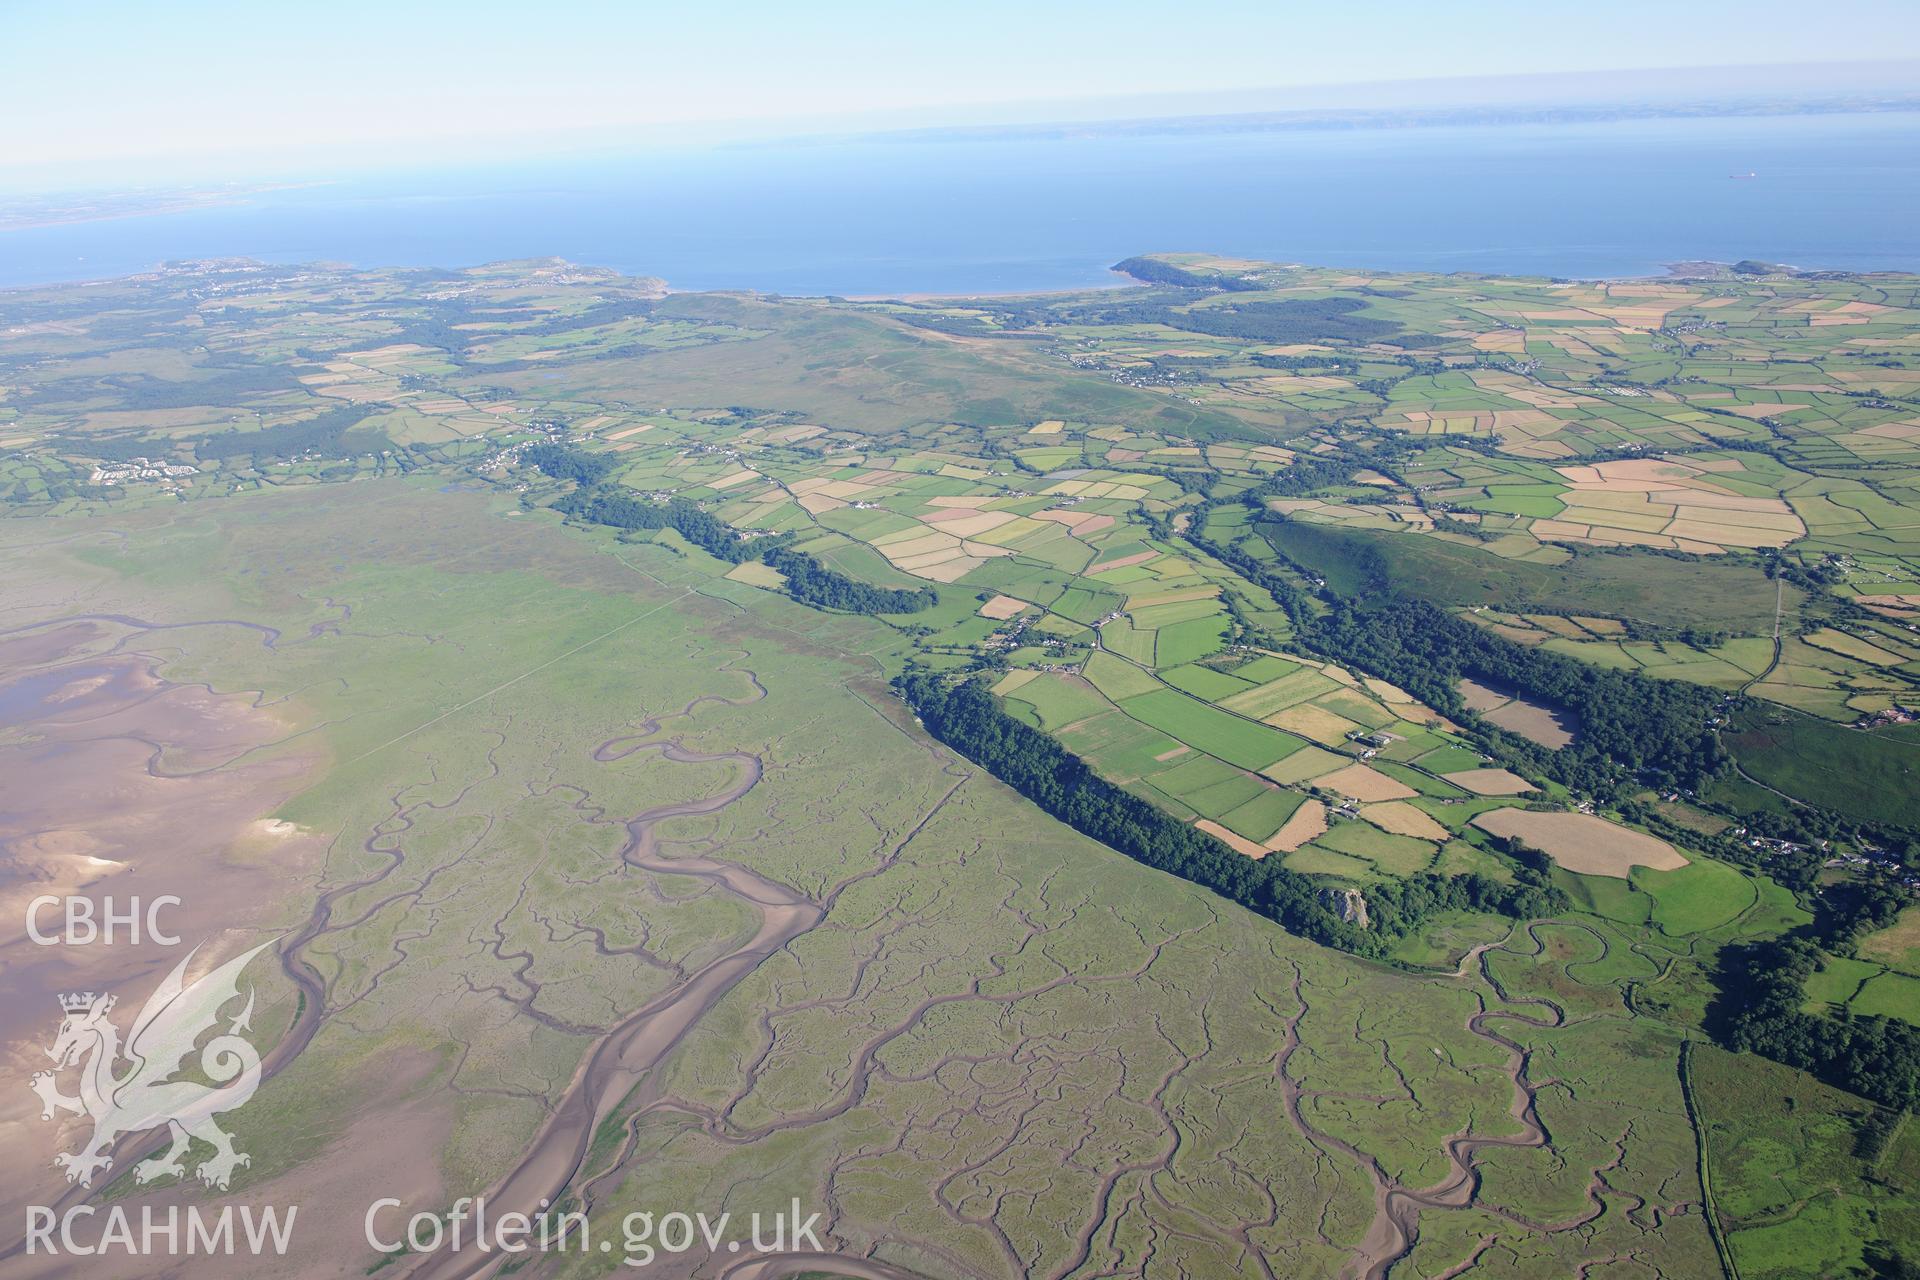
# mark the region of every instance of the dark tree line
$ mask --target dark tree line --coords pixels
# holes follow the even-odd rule
[[[134,410],[158,410],[247,403],[255,397],[304,389],[285,365],[215,362],[198,366],[192,376],[176,380],[131,373],[59,379],[10,391],[9,405],[21,409],[52,409],[74,406],[109,396]]]
[[[865,614],[898,614],[918,612],[936,603],[937,597],[931,589],[886,588],[864,583],[826,568],[811,556],[785,547],[768,549],[760,558],[784,576],[787,591],[797,600],[813,606]]]
[[[554,508],[575,519],[625,530],[673,529],[694,546],[733,565],[760,559],[785,576],[788,595],[809,606],[865,614],[894,614],[918,612],[938,602],[931,589],[911,590],[873,586],[827,568],[814,558],[788,548],[785,534],[743,538],[732,526],[686,499],[674,498],[663,504],[641,499],[626,489],[601,483],[615,466],[613,458],[541,443],[525,450],[525,460],[553,478],[575,481],[579,487],[555,502]]]
[[[743,540],[732,526],[699,508],[697,504],[677,497],[663,504],[640,499],[624,489],[604,486],[577,490],[553,503],[556,510],[576,519],[626,530],[654,530],[671,528],[696,547],[721,560],[735,564],[756,560],[781,540],[773,536]]]
[[[1326,372],[1347,377],[1357,377],[1360,369],[1359,361],[1347,356],[1320,354],[1305,356],[1276,355],[1257,351],[1251,357],[1251,362],[1259,367],[1295,371],[1309,370]]]
[[[1005,713],[988,690],[972,679],[953,686],[935,672],[909,671],[894,684],[931,733],[1075,829],[1148,866],[1197,883],[1271,919],[1297,935],[1350,952],[1377,957],[1390,951],[1393,941],[1436,912],[1471,909],[1522,918],[1556,913],[1567,905],[1564,895],[1548,883],[1544,869],[1532,860],[1523,861],[1510,887],[1478,873],[1446,878],[1430,872],[1366,888],[1371,927],[1363,929],[1329,909],[1316,879],[1281,867],[1277,859],[1253,860],[1101,777],[1052,738]]]

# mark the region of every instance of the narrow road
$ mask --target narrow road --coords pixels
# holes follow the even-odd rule
[[[1771,661],[1765,669],[1740,686],[1739,692],[1744,696],[1755,685],[1765,680],[1779,666],[1783,649],[1781,637],[1784,579],[1776,579],[1776,605],[1772,635],[1773,652]]]

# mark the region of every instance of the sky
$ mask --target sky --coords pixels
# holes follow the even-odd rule
[[[1206,110],[1209,104],[1310,105],[1319,86],[1649,69],[1920,59],[1920,5],[1911,0],[1608,0],[1351,1],[975,0],[953,5],[871,0],[705,0],[701,3],[459,0],[203,3],[192,0],[0,0],[0,180],[16,186],[242,179],[352,162],[373,166],[486,156],[577,143],[653,143],[734,134],[1086,118]],[[1758,89],[1769,86],[1766,72],[1742,72]]]

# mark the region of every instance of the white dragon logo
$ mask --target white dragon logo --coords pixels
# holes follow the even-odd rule
[[[92,1117],[93,1137],[79,1151],[55,1156],[68,1181],[90,1186],[96,1173],[112,1164],[107,1152],[117,1137],[167,1126],[173,1140],[167,1151],[135,1166],[136,1179],[143,1183],[164,1175],[184,1176],[183,1159],[195,1137],[213,1146],[215,1155],[200,1162],[196,1174],[209,1186],[225,1190],[235,1169],[251,1163],[213,1119],[246,1104],[262,1080],[259,1054],[239,1033],[248,1030],[255,1000],[250,989],[243,1012],[199,1051],[198,1066],[213,1085],[172,1078],[184,1069],[203,1033],[218,1023],[221,1009],[237,996],[240,973],[273,939],[231,960],[188,986],[181,979],[198,948],[181,961],[147,1001],[134,1023],[124,1051],[129,1068],[121,1076],[114,1073],[123,1056],[118,1028],[109,1019],[115,997],[90,993],[60,996],[65,1015],[49,1055],[57,1064],[54,1072],[37,1072],[29,1084],[43,1103],[43,1120],[62,1110]],[[61,1093],[55,1072],[80,1067],[78,1096]]]

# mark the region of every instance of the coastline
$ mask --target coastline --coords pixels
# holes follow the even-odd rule
[[[1920,238],[1904,211],[1920,200],[1920,112],[1882,115],[1641,121],[1607,125],[1191,135],[1183,138],[1076,136],[1056,140],[683,150],[342,174],[327,184],[237,184],[194,191],[0,196],[9,224],[0,233],[0,287],[120,278],[171,260],[245,256],[287,266],[317,261],[449,269],[553,254],[629,274],[661,275],[683,291],[752,291],[792,297],[917,300],[1051,294],[1114,287],[1105,267],[1143,248],[1210,246],[1248,260],[1309,262],[1343,270],[1589,280],[1672,276],[1668,263],[1753,258],[1855,274],[1920,271]],[[1872,196],[1863,207],[1832,200],[1839,190]]]
[[[1734,262],[1693,258],[1662,263],[1658,270],[1595,275],[1547,275],[1520,272],[1472,271],[1444,272],[1402,268],[1357,268],[1303,262],[1286,264],[1301,270],[1338,271],[1373,270],[1386,274],[1424,274],[1563,281],[1569,283],[1750,279],[1773,275],[1795,276],[1820,275],[1851,277],[1920,275],[1920,263],[1911,271],[1808,267],[1796,264],[1766,263],[1767,272],[1737,272]],[[1112,293],[1153,287],[1149,283],[1110,269],[1107,280],[1075,287],[996,290],[838,293],[834,292],[802,293],[744,288],[682,288],[665,283],[664,295],[733,295],[797,301],[840,301],[854,303],[957,303],[974,300],[1057,297],[1086,293]],[[223,266],[239,269],[446,271],[481,271],[533,260],[526,258],[493,259],[452,267],[412,265],[366,267],[352,262],[319,259],[280,261],[238,256],[191,260],[204,267]],[[56,281],[0,284],[0,297],[44,289],[86,288],[167,274],[189,274],[176,263],[158,262],[138,270]],[[630,274],[614,268],[552,256],[551,263],[587,270],[611,270],[627,281],[661,278],[649,273]]]

